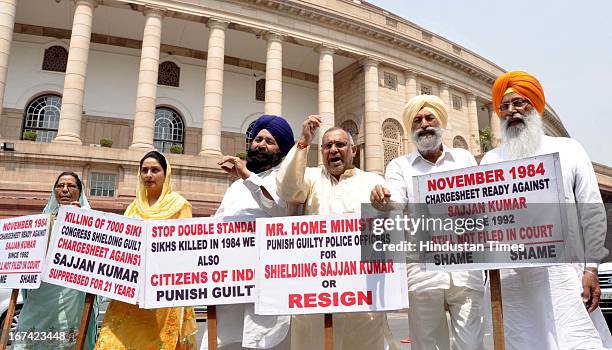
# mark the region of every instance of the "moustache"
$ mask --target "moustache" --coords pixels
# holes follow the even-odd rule
[[[428,128],[417,131],[417,137],[425,136],[430,135],[435,135],[436,131],[436,129],[432,127],[428,127]]]

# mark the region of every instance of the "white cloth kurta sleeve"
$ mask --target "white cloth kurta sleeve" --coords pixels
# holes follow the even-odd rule
[[[408,198],[407,185],[401,170],[400,158],[396,158],[389,163],[386,169],[385,174],[385,187],[389,190],[391,194],[390,198],[392,202],[401,203],[408,203]]]
[[[222,217],[230,215],[227,210],[231,210],[231,204],[233,196],[234,189],[235,187],[235,183],[233,183],[233,184],[229,186],[225,193],[221,202],[217,210],[213,216],[216,217]]]
[[[287,215],[287,205],[285,201],[281,200],[276,191],[276,180],[274,176],[270,176],[264,179],[252,172],[251,176],[244,180],[244,185],[251,193],[254,199],[262,210],[264,210],[270,217],[283,216]],[[263,189],[265,189],[272,198],[271,200],[265,196]]]
[[[281,164],[276,180],[277,189],[277,193],[279,197],[288,203],[303,203],[306,201],[309,191],[309,185],[305,175],[306,171],[307,159],[309,147],[304,149],[300,149],[294,146],[289,152]]]
[[[577,163],[575,177],[574,188],[574,192],[582,234],[584,240],[585,254],[585,261],[588,266],[597,267],[600,261],[608,255],[608,251],[605,247],[605,241],[607,230],[607,224],[605,208],[603,204],[596,176],[591,162],[585,150],[579,143],[572,140],[576,149],[575,159]]]
[[[477,166],[478,164],[476,160],[472,154],[470,153],[469,152],[468,157],[470,165],[468,166]]]

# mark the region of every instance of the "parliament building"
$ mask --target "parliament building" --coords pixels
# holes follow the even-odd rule
[[[476,53],[392,13],[364,1],[353,0],[0,0],[0,218],[41,212],[48,199],[55,178],[61,171],[74,171],[82,177],[92,209],[121,213],[134,197],[139,161],[144,152],[155,148],[165,153],[172,167],[173,187],[192,203],[194,216],[213,215],[232,179],[216,164],[222,155],[244,154],[249,141],[249,128],[261,113],[281,115],[289,121],[297,138],[303,119],[310,114],[323,115],[323,129],[336,125],[348,129],[360,149],[354,163],[362,169],[382,173],[390,160],[413,150],[409,131],[400,118],[405,101],[418,94],[439,95],[451,111],[443,142],[448,146],[465,148],[478,157],[500,141],[499,121],[491,104],[491,85],[503,69]],[[547,105],[544,115],[545,133],[554,136],[570,136],[552,106]],[[612,168],[594,163],[604,200],[612,201]],[[318,147],[312,147],[309,164],[318,164]]]

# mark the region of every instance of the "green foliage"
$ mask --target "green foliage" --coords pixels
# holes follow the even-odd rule
[[[178,144],[173,144],[170,148],[170,152],[174,154],[182,154],[184,150],[183,146],[182,146]]]
[[[237,157],[243,160],[246,160],[247,156],[247,153],[243,151],[242,152],[238,152],[234,155]]]
[[[24,131],[22,135],[22,138],[23,140],[36,141],[37,137],[37,132],[35,131]]]
[[[494,142],[492,130],[489,128],[485,128],[480,130],[479,131],[479,142],[481,149],[483,153],[488,151],[492,149],[493,147],[493,140]]]
[[[100,140],[100,144],[102,147],[106,147],[111,148],[113,143],[113,140],[109,138],[101,138]]]

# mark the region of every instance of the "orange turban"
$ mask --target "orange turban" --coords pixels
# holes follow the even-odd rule
[[[501,116],[500,106],[503,96],[511,92],[515,92],[527,99],[528,99],[540,115],[543,115],[545,107],[545,98],[543,88],[537,79],[533,76],[526,72],[520,71],[511,71],[499,76],[494,83],[492,89],[492,99],[493,105],[498,116]]]

